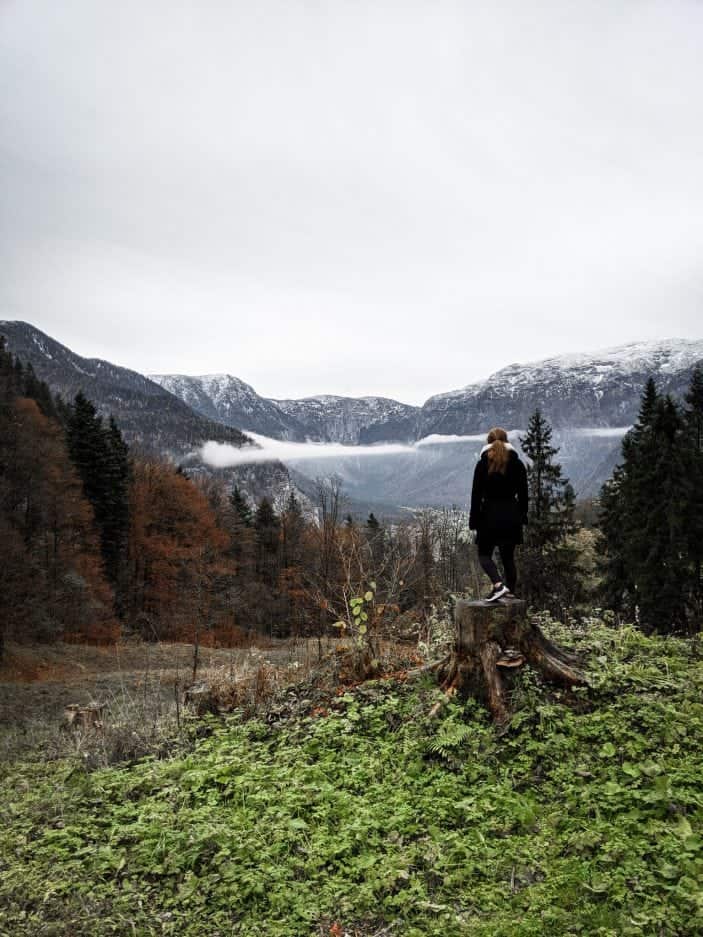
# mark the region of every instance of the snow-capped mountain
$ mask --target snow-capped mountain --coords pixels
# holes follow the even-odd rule
[[[279,439],[356,444],[390,442],[412,442],[430,435],[483,435],[491,425],[503,425],[509,430],[523,431],[537,406],[553,425],[561,463],[580,496],[596,494],[618,460],[622,432],[635,421],[645,381],[652,375],[660,390],[680,397],[686,390],[694,364],[703,360],[703,341],[672,340],[633,343],[593,353],[568,354],[525,364],[512,364],[467,387],[432,397],[420,408],[386,398],[323,395],[301,399],[268,399],[260,396],[248,385],[226,374],[193,378],[177,376],[155,378],[201,413]],[[371,459],[316,459],[315,452],[298,469],[312,477],[336,472],[343,478],[346,490],[355,498],[407,505],[465,503],[467,496],[467,472],[481,444],[469,442],[423,447],[422,454],[396,455]]]
[[[305,428],[292,416],[279,407],[277,402],[261,396],[248,384],[236,377],[228,374],[217,374],[194,376],[171,374],[150,374],[150,379],[181,399],[194,410],[213,420],[218,420],[229,426],[258,433],[275,438],[302,441],[306,436]]]
[[[673,340],[632,343],[589,354],[568,354],[526,364],[512,364],[465,388],[433,396],[423,405],[418,427],[419,436],[435,433],[475,433],[497,424],[507,427],[525,427],[531,413],[539,407],[555,428],[612,427],[631,424],[636,416],[643,387],[648,377],[653,377],[661,391],[680,395],[687,385],[693,365],[703,360],[703,341]]]
[[[329,395],[279,400],[262,397],[249,384],[230,374],[214,374],[198,376],[151,374],[150,379],[177,396],[195,410],[208,418],[220,420],[229,426],[283,440],[325,442],[338,442],[351,445],[387,441],[412,441],[415,437],[419,408],[390,399],[372,396],[357,398]]]
[[[324,394],[300,399],[275,399],[262,397],[251,386],[229,374],[196,376],[150,374],[151,378],[203,415],[242,429],[279,439],[354,444],[382,442],[411,442],[431,434],[476,434],[496,424],[511,428],[525,428],[531,414],[538,406],[556,429],[622,427],[634,422],[645,381],[652,375],[661,391],[681,395],[686,388],[693,365],[703,360],[703,341],[675,340],[632,343],[593,353],[568,354],[525,364],[512,364],[464,388],[432,396],[420,408],[388,398],[369,396],[356,398]]]
[[[310,478],[335,472],[342,476],[347,494],[358,502],[392,505],[465,504],[468,496],[468,479],[484,434],[491,425],[504,425],[516,443],[537,406],[552,424],[562,466],[581,496],[596,494],[618,460],[621,435],[636,418],[644,385],[651,375],[661,391],[681,397],[687,388],[694,365],[703,362],[703,341],[671,340],[632,343],[594,353],[562,355],[527,364],[512,364],[464,388],[431,397],[419,408],[387,398],[323,395],[301,399],[269,399],[258,394],[251,386],[229,374],[189,376],[171,374],[144,376],[104,361],[82,358],[25,322],[0,322],[0,332],[6,335],[10,349],[33,365],[39,377],[66,397],[81,389],[105,412],[113,411],[128,440],[185,453],[207,439],[243,443],[241,429],[282,440],[343,443],[349,446],[388,442],[414,442],[433,434],[475,437],[471,440],[425,445],[408,453],[360,458],[318,458],[313,446],[309,458],[295,467]],[[280,463],[275,471],[271,462],[268,473],[263,466],[234,468],[232,477],[246,478],[251,491],[290,484],[290,476]]]

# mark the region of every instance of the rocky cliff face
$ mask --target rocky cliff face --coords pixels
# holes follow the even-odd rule
[[[322,442],[338,442],[346,444],[371,444],[377,442],[409,442],[415,439],[419,408],[386,398],[372,396],[357,398],[329,395],[322,395],[298,400],[275,400],[278,407],[305,429],[306,438]]]
[[[261,396],[247,383],[229,374],[219,374],[196,376],[151,374],[150,379],[179,398],[195,411],[213,420],[220,421],[226,425],[280,439],[303,441],[306,437],[306,427],[299,423],[295,416],[287,413],[274,401]]]
[[[350,445],[389,441],[411,442],[415,439],[420,408],[386,398],[369,396],[360,398],[326,395],[297,399],[271,399],[260,396],[250,385],[229,374],[216,374],[196,376],[151,374],[150,379],[180,398],[197,412],[235,427],[282,440],[325,442],[338,442]]]

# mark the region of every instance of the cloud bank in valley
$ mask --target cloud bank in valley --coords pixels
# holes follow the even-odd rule
[[[369,445],[347,445],[339,443],[300,442],[277,440],[252,432],[246,433],[256,443],[256,447],[251,446],[237,447],[212,441],[206,442],[199,451],[204,464],[217,468],[274,461],[289,462],[325,458],[364,458],[394,455],[406,455],[416,453],[431,445],[485,441],[485,434],[461,436],[433,434],[413,443],[385,443]]]
[[[573,435],[582,436],[605,437],[611,437],[615,438],[624,436],[631,428],[631,425],[619,427],[606,427],[580,428],[570,431]]]
[[[203,462],[214,468],[224,468],[242,465],[278,461],[285,463],[315,459],[364,458],[375,458],[396,455],[420,455],[429,448],[442,445],[459,445],[468,443],[483,444],[486,438],[484,433],[471,435],[453,435],[431,434],[413,443],[384,443],[368,445],[350,445],[334,443],[282,441],[251,432],[246,433],[257,445],[238,447],[210,440],[200,448],[199,453]],[[574,432],[578,435],[609,436],[616,437],[624,435],[630,427],[580,428]],[[513,430],[508,435],[517,442],[517,435],[525,430]]]

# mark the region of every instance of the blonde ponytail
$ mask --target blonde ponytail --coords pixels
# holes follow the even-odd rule
[[[489,432],[487,438],[490,447],[487,452],[489,474],[495,472],[505,473],[509,457],[509,449],[507,448],[508,436],[506,431],[499,427],[494,427]]]

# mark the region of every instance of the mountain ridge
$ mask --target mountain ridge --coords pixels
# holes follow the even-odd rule
[[[33,325],[20,320],[0,320],[0,334],[5,336],[8,348],[25,363],[31,363],[38,377],[46,382],[54,393],[69,401],[80,391],[90,398],[102,415],[113,413],[128,443],[148,452],[170,450],[177,456],[184,456],[209,439],[217,437],[218,441],[240,446],[252,442],[238,430],[208,419],[190,408],[179,398],[138,372],[99,358],[84,358]]]
[[[393,398],[371,395],[356,397],[323,393],[302,398],[266,398],[231,374],[150,376],[186,400],[185,386],[189,384],[194,407],[231,425],[231,413],[238,414],[239,426],[276,438],[357,444],[380,442],[412,442],[434,433],[463,435],[483,432],[488,425],[525,426],[531,412],[539,406],[554,426],[572,428],[621,426],[634,421],[643,385],[651,374],[664,392],[680,394],[694,364],[703,361],[703,341],[677,338],[625,343],[593,352],[572,352],[520,364],[515,362],[463,387],[431,396],[420,406],[406,404]],[[207,384],[228,382],[235,395],[214,397],[207,392]],[[244,427],[242,414],[254,419],[256,411],[267,412],[268,420]],[[198,386],[203,399],[198,402],[194,387]],[[246,388],[245,396],[238,388]]]
[[[644,384],[651,375],[661,390],[680,397],[686,391],[694,364],[703,362],[703,340],[673,339],[628,343],[592,353],[569,353],[519,365],[510,364],[481,381],[431,397],[420,407],[377,395],[358,397],[324,394],[299,399],[265,398],[243,380],[223,372],[206,375],[143,375],[99,359],[82,358],[31,324],[0,320],[0,333],[6,334],[9,348],[33,364],[39,377],[64,395],[82,389],[104,410],[114,410],[127,440],[160,449],[169,448],[190,464],[198,463],[197,448],[209,439],[241,446],[249,442],[243,430],[281,440],[353,445],[392,442],[412,443],[434,435],[468,437],[473,440],[443,440],[406,455],[380,455],[371,459],[316,459],[314,450],[297,468],[310,479],[335,472],[342,476],[349,495],[358,502],[412,505],[465,503],[466,476],[480,446],[476,442],[492,424],[522,432],[538,406],[552,425],[560,460],[580,496],[594,495],[617,460],[620,443],[616,437],[635,421]],[[290,475],[282,465],[264,482],[264,468],[241,467],[231,474],[258,485],[290,484]]]

